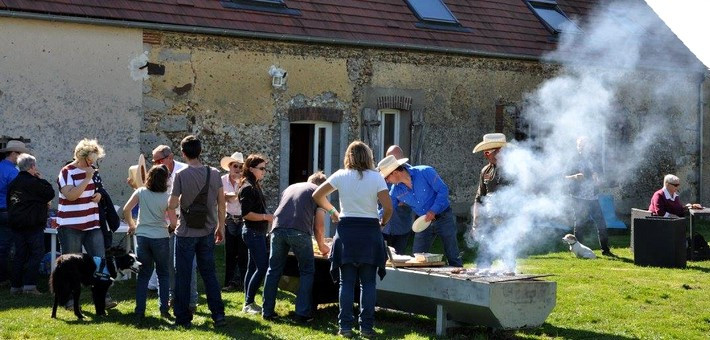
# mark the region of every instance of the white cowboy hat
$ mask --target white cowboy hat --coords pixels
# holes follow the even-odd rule
[[[473,153],[476,153],[480,151],[485,151],[489,150],[503,147],[507,144],[505,135],[501,133],[490,133],[483,136],[483,141],[477,144],[473,150]]]
[[[14,152],[25,153],[29,154],[30,150],[26,148],[25,144],[23,142],[16,140],[12,140],[8,141],[5,148],[1,149],[0,148],[0,152]]]
[[[381,174],[383,178],[387,176],[398,167],[407,162],[409,158],[396,159],[394,155],[389,155],[381,160],[378,164],[377,169]]]
[[[244,163],[244,159],[243,154],[239,152],[235,152],[230,156],[224,157],[220,160],[220,164],[223,169],[229,171],[229,164],[236,162],[242,164]]]
[[[141,187],[145,185],[145,182],[147,178],[147,171],[144,154],[140,154],[137,165],[133,165],[129,167],[128,172],[128,176],[137,187]]]

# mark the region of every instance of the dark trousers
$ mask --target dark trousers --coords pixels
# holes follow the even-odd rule
[[[225,231],[225,271],[224,286],[232,285],[237,286],[243,285],[248,266],[248,250],[241,235],[243,223],[241,220],[238,222],[231,218],[227,218]]]
[[[39,273],[39,264],[44,254],[43,233],[43,229],[38,229],[33,231],[12,231],[15,249],[15,254],[12,267],[12,287],[16,288],[20,288],[24,286],[36,286]]]
[[[383,234],[383,237],[387,244],[395,249],[396,253],[400,255],[404,255],[406,251],[410,236],[411,232],[405,234],[399,235]]]
[[[8,262],[11,246],[12,248],[12,240],[13,234],[11,230],[8,225],[8,215],[6,211],[2,211],[0,214],[0,282],[2,282],[9,279]]]
[[[600,245],[603,251],[609,251],[608,236],[606,225],[598,199],[589,200],[573,198],[575,202],[574,209],[574,234],[578,241],[584,244],[583,239],[583,235],[588,225],[590,219],[597,229]]]

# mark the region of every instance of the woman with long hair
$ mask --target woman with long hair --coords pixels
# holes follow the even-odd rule
[[[269,223],[273,220],[273,215],[267,213],[264,195],[262,189],[261,183],[266,173],[267,162],[264,156],[256,154],[250,154],[244,163],[240,180],[238,195],[242,210],[242,217],[244,221],[244,226],[242,230],[242,237],[248,249],[248,268],[245,277],[245,300],[243,312],[251,314],[261,314],[261,307],[255,303],[255,295],[262,283],[268,268],[267,235]]]
[[[359,279],[360,285],[360,311],[359,322],[361,335],[365,337],[374,336],[374,310],[376,298],[376,277],[379,272],[381,279],[385,273],[386,251],[381,229],[385,226],[392,214],[392,205],[384,178],[375,170],[372,150],[362,141],[354,141],[347,148],[344,160],[344,168],[337,171],[315,190],[313,197],[317,204],[328,211],[334,220],[339,220],[330,253],[331,267],[331,274],[334,280],[340,280],[339,301],[339,336],[352,337],[354,286]],[[340,212],[327,200],[326,196],[336,190],[339,192]],[[378,209],[378,202],[383,206],[383,216],[379,220]]]
[[[170,176],[168,168],[164,165],[155,165],[148,171],[146,185],[135,190],[123,209],[124,218],[129,226],[128,233],[137,235],[138,261],[142,263],[137,279],[136,292],[136,302],[135,313],[140,320],[145,314],[148,283],[155,264],[158,280],[159,305],[161,316],[165,318],[170,318],[168,302],[169,298],[169,277],[170,255],[169,234],[173,232],[177,223],[177,218],[174,209],[168,209],[169,192],[167,192],[168,182]],[[139,202],[138,222],[133,220],[131,211]],[[169,220],[169,225],[165,221],[166,212]]]

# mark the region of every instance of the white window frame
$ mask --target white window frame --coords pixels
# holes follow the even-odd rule
[[[378,155],[375,155],[377,159],[382,159],[386,153],[384,138],[385,140],[385,119],[384,119],[386,115],[394,115],[394,134],[393,138],[394,144],[399,145],[400,143],[400,128],[401,114],[400,110],[394,109],[379,109],[378,112],[378,118],[380,122],[379,130],[380,142],[380,148],[376,151]]]
[[[306,120],[308,121],[299,121],[291,122],[291,124],[314,124],[314,134],[313,136],[314,140],[312,152],[313,154],[313,160],[312,167],[315,171],[322,170],[327,177],[333,172],[331,170],[332,166],[331,162],[332,156],[332,137],[333,123],[329,122]],[[324,169],[318,169],[318,146],[320,132],[320,128],[325,128],[325,139]]]

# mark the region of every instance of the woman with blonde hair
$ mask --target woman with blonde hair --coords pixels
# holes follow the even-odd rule
[[[98,203],[102,196],[95,192],[96,184],[93,179],[95,170],[92,166],[105,155],[102,146],[94,139],[83,139],[76,145],[74,153],[74,160],[61,169],[57,181],[60,189],[57,215],[58,233],[63,254],[76,253],[82,253],[82,245],[90,256],[105,257],[103,235],[100,228]]]
[[[330,254],[331,266],[331,275],[335,281],[340,281],[339,300],[339,336],[352,337],[354,290],[355,281],[360,280],[360,331],[362,336],[369,337],[374,336],[374,310],[376,298],[376,277],[379,272],[380,278],[385,276],[386,251],[381,229],[385,226],[392,214],[392,207],[385,180],[374,167],[372,151],[366,144],[360,141],[354,141],[348,146],[344,160],[344,168],[337,171],[313,192],[313,198],[319,206],[327,210],[333,220],[339,221]],[[327,200],[326,196],[336,190],[339,192],[340,212]],[[384,212],[381,220],[378,214],[378,202],[382,205]]]

